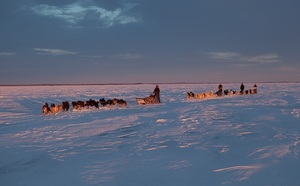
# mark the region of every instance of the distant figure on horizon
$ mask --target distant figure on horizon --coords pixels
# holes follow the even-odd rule
[[[243,83],[241,83],[240,88],[240,93],[243,94],[244,92],[245,87]]]
[[[257,85],[255,83],[253,90],[253,94],[256,94],[257,92]]]
[[[221,89],[221,92],[223,87],[222,84],[219,84],[218,88],[219,92]]]
[[[217,94],[217,96],[222,96],[223,88],[222,84],[219,84],[218,89],[218,91],[214,94]]]

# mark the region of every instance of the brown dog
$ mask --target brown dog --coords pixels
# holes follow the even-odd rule
[[[118,100],[118,102],[120,106],[121,107],[125,106],[126,107],[127,106],[127,102],[122,99]]]
[[[51,103],[52,114],[53,113],[57,113],[62,111],[63,110],[62,105],[56,105],[53,103]]]

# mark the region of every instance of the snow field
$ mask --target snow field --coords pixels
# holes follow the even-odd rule
[[[186,100],[186,92],[191,91],[198,93],[216,89],[218,85],[210,84],[160,84],[162,104],[141,106],[136,103],[135,98],[148,96],[153,90],[156,85],[51,86],[0,87],[0,146],[1,150],[0,159],[0,185],[154,185],[295,185],[300,184],[300,180],[296,173],[300,171],[299,160],[299,144],[300,130],[299,126],[300,100],[300,84],[294,83],[284,84],[280,83],[274,84],[263,83],[258,85],[258,95],[229,96],[207,100]],[[123,98],[128,104],[127,108],[115,107],[95,109],[73,110],[47,116],[41,115],[43,103],[96,99],[103,98]],[[238,89],[239,84],[223,84],[224,89]],[[253,84],[245,84],[247,89],[252,88]]]

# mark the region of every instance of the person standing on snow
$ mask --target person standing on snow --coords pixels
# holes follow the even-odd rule
[[[223,87],[221,83],[220,85],[219,83],[218,90],[215,94],[217,94],[217,96],[222,96]]]
[[[244,88],[245,88],[243,83],[241,83],[240,88],[240,92],[243,93],[244,93]]]
[[[255,83],[253,90],[253,94],[256,94],[257,92],[257,85]]]

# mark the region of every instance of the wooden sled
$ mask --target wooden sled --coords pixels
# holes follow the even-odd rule
[[[159,104],[160,102],[156,97],[150,96],[149,97],[143,98],[136,98],[136,102],[137,101],[139,105],[144,105],[148,104],[146,105],[151,104]]]
[[[139,105],[145,105],[146,103],[144,98],[136,98],[136,102],[137,101]]]

